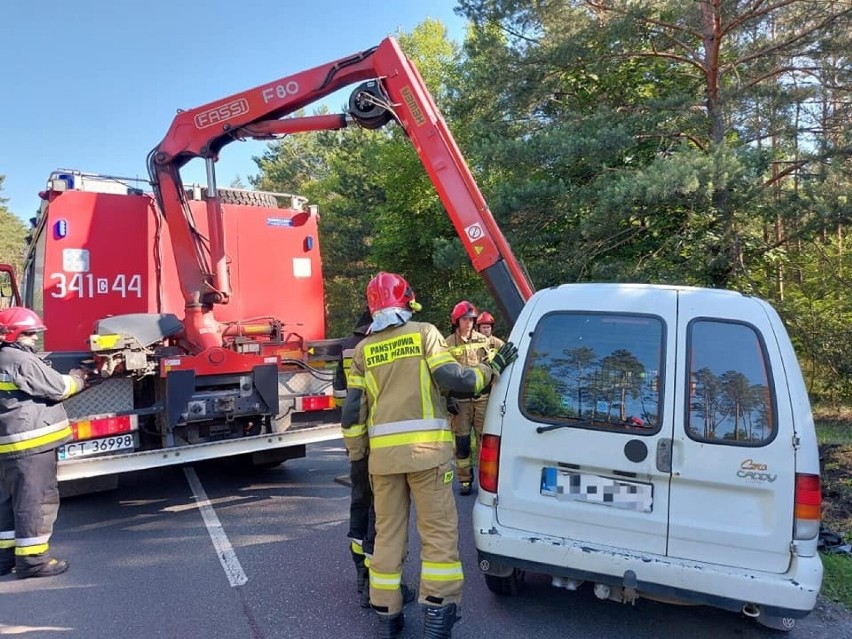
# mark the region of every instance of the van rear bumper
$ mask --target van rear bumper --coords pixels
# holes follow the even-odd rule
[[[822,581],[823,567],[818,555],[809,557],[793,555],[789,570],[782,574],[759,572],[644,553],[635,553],[622,549],[503,527],[498,524],[492,507],[478,502],[473,507],[473,525],[480,570],[494,576],[508,576],[514,568],[619,587],[631,586],[639,593],[739,612],[745,604],[755,604],[763,609],[764,614],[775,617],[803,618],[813,610]]]

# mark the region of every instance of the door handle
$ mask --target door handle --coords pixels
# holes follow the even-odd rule
[[[661,438],[657,440],[656,457],[656,467],[659,472],[667,473],[671,473],[672,467],[672,447],[671,440],[665,438]]]

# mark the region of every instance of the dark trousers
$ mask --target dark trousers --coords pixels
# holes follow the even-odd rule
[[[368,458],[350,463],[351,496],[350,509],[350,524],[348,536],[353,543],[351,547],[354,561],[358,564],[362,564],[365,556],[373,555],[375,532],[375,512],[373,506],[373,497],[368,469]],[[356,549],[360,546],[360,552]]]
[[[56,455],[53,450],[8,460],[0,455],[0,540],[6,548],[4,554],[8,554],[10,533],[14,532],[14,553],[16,565],[20,568],[36,567],[49,561],[48,544],[58,512],[59,498]]]

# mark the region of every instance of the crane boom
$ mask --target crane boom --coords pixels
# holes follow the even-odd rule
[[[475,269],[484,279],[504,317],[512,324],[534,289],[496,223],[454,139],[413,63],[407,59],[396,41],[389,37],[373,48],[177,114],[162,142],[149,155],[149,171],[158,203],[169,226],[186,307],[185,328],[188,342],[196,352],[222,345],[222,334],[213,314],[213,305],[227,303],[231,294],[226,258],[222,210],[217,194],[214,165],[222,148],[232,141],[248,138],[266,139],[290,133],[344,128],[352,121],[367,128],[377,128],[394,119],[403,127],[434,185]],[[192,158],[204,158],[207,164],[207,210],[209,238],[202,238],[193,226],[179,169]],[[284,118],[343,87],[362,81],[350,97],[348,114]]]

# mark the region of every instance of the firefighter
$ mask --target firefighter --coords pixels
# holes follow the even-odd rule
[[[411,321],[412,313],[421,309],[410,286],[402,276],[381,271],[367,285],[366,296],[373,320],[370,334],[356,346],[349,375],[350,389],[343,408],[342,421],[347,447],[353,457],[363,456],[369,448],[369,465],[376,517],[376,541],[369,572],[371,602],[379,617],[379,638],[390,639],[397,636],[403,628],[402,565],[407,546],[410,503],[413,498],[421,542],[421,564],[419,602],[424,605],[424,637],[431,639],[449,638],[461,601],[463,577],[458,545],[458,516],[452,490],[452,443],[442,391],[478,393],[517,356],[517,349],[509,342],[495,356],[491,363],[464,369],[449,353],[440,332],[431,324]]]
[[[495,323],[494,317],[487,311],[481,311],[476,320],[475,329],[489,339],[489,345],[493,350],[497,350],[502,346],[504,342],[495,336],[493,334],[493,327]]]
[[[18,578],[57,576],[68,569],[70,563],[49,556],[49,542],[59,505],[56,448],[73,437],[65,410],[61,402],[85,387],[85,372],[76,368],[66,375],[58,373],[37,355],[35,347],[38,337],[46,328],[38,315],[27,308],[11,307],[0,312],[0,574],[9,574],[13,569]]]
[[[452,429],[455,439],[455,456],[460,495],[468,495],[472,493],[474,445],[477,452],[480,448],[485,410],[487,406],[489,386],[478,396],[456,397],[456,413],[452,419]],[[462,366],[472,366],[488,362],[496,351],[492,351],[492,339],[480,333],[473,328],[478,316],[475,306],[467,300],[462,300],[454,306],[451,315],[453,332],[446,340],[451,354]],[[475,433],[475,441],[471,440]]]
[[[375,531],[375,512],[373,506],[373,496],[369,481],[368,464],[368,455],[361,456],[356,454],[357,459],[350,458],[350,476],[351,494],[350,499],[349,548],[356,570],[356,587],[360,606],[365,609],[370,607],[368,570],[374,545]],[[372,320],[369,310],[365,310],[357,322],[352,334],[341,345],[342,350],[334,382],[334,393],[342,406],[348,390],[348,374],[355,346],[368,334]],[[402,584],[404,602],[408,603],[414,599],[414,591]]]
[[[356,569],[356,587],[361,607],[369,608],[368,568],[375,531],[371,489],[369,485],[369,475],[367,469],[367,454],[357,459],[350,458],[350,484],[351,488],[349,530],[348,535],[350,552]],[[334,382],[334,394],[340,405],[344,403],[348,387],[348,372],[354,348],[368,333],[372,319],[369,311],[365,309],[352,333],[341,346],[342,350]]]

